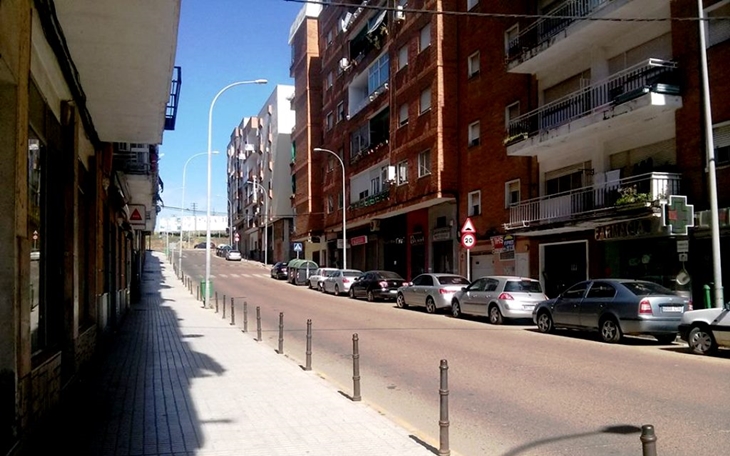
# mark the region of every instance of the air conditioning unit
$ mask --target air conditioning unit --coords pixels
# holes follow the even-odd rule
[[[401,22],[405,20],[405,13],[403,10],[403,6],[399,5],[394,13],[394,20],[397,22]]]
[[[371,220],[370,223],[370,231],[375,232],[379,231],[380,229],[380,220]]]
[[[339,66],[343,71],[348,69],[350,67],[350,63],[348,59],[346,58],[342,58],[339,62]]]

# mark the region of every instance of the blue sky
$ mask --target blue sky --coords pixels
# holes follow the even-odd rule
[[[212,158],[211,210],[223,214],[227,212],[226,166],[225,151],[232,131],[244,117],[257,114],[277,84],[294,85],[289,75],[290,51],[288,44],[289,29],[303,4],[278,0],[182,0],[175,65],[182,67],[182,83],[175,131],[165,131],[161,147],[160,175],[164,183],[164,190],[161,195],[165,206],[157,218],[178,216],[181,202],[183,166],[192,155],[207,151],[208,135],[208,115],[211,102],[220,89],[233,82],[267,78],[267,85],[241,85],[226,91],[217,100],[213,110],[212,135],[212,149],[220,152]],[[185,207],[189,208],[195,202],[199,211],[205,212],[207,193],[207,157],[203,155],[191,160],[186,170],[185,189]]]

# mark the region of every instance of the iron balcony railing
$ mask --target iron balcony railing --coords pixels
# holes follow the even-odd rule
[[[653,58],[617,73],[603,81],[587,87],[544,105],[537,109],[510,120],[504,144],[511,145],[591,114],[604,111],[612,106],[624,103],[649,92],[668,94],[679,94],[680,90],[676,63]]]
[[[556,222],[601,215],[605,216],[607,212],[650,206],[659,201],[667,199],[669,195],[679,194],[681,175],[676,173],[652,172],[645,174],[629,177],[523,201],[509,208],[509,223],[505,224],[505,228],[510,229],[522,227],[534,223]]]
[[[181,68],[180,66],[175,66],[173,70],[173,75],[168,103],[166,107],[165,124],[165,130],[175,130],[176,119],[178,108],[179,98],[182,81]]]
[[[569,0],[548,13],[548,17],[544,17],[538,20],[519,33],[517,37],[508,43],[507,61],[509,66],[515,62],[523,62],[530,59],[550,46],[553,38],[575,22],[594,13],[613,0]]]
[[[358,209],[364,207],[370,206],[377,203],[388,199],[389,197],[390,190],[389,186],[378,193],[359,200],[350,204],[349,207],[350,210]]]

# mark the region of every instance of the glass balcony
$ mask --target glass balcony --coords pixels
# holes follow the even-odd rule
[[[514,229],[533,225],[607,217],[628,210],[639,210],[658,205],[670,195],[680,194],[680,185],[681,175],[677,173],[659,172],[653,172],[616,180],[523,201],[509,208],[509,222],[504,225],[506,229]]]

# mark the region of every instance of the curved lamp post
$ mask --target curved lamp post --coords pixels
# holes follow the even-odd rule
[[[192,159],[196,157],[209,154],[207,151],[202,153],[194,154],[193,156],[189,157],[185,163],[183,168],[182,183],[182,192],[180,212],[181,213],[180,218],[181,225],[180,228],[180,240],[178,265],[179,273],[182,274],[182,248],[184,231],[183,230],[184,201],[185,190],[186,170],[187,166]],[[219,152],[217,151],[213,151],[210,153],[216,154]]]
[[[210,254],[211,232],[210,226],[211,208],[211,190],[212,168],[212,116],[215,103],[222,94],[229,89],[239,85],[250,84],[265,84],[269,81],[265,79],[255,79],[257,80],[241,81],[235,82],[228,85],[221,89],[215,96],[212,101],[209,109],[208,128],[208,152],[207,175],[207,187],[206,242],[206,267],[205,276],[204,303],[207,308],[210,294]]]
[[[265,215],[264,238],[264,264],[268,266],[268,230],[269,208],[268,210],[269,202],[269,197],[268,193],[265,188],[259,183],[255,181],[246,181],[246,183],[251,184],[259,187],[254,190],[256,193],[260,187],[265,199]]]
[[[333,151],[327,149],[321,148],[315,148],[312,150],[319,152],[326,152],[331,154],[335,156],[340,163],[342,168],[342,215],[343,235],[342,254],[343,258],[342,263],[342,269],[347,269],[347,260],[346,249],[347,245],[346,228],[346,198],[345,200],[346,192],[345,167],[342,158],[338,154]]]

